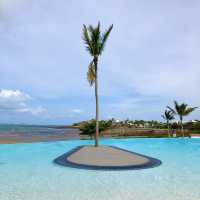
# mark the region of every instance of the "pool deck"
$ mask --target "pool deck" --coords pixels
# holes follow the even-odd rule
[[[162,163],[161,162],[160,160],[143,155],[133,152],[128,151],[117,147],[109,146],[101,146],[97,147],[91,146],[80,146],[70,151],[55,159],[55,163],[65,166],[82,169],[105,170],[116,170],[135,169],[139,169],[150,168],[158,166]]]
[[[191,134],[191,138],[200,138],[200,134]]]

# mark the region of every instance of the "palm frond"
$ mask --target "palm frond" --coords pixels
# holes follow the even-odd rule
[[[187,106],[189,105],[184,103],[180,104],[176,101],[174,101],[174,109],[172,109],[172,108],[168,106],[167,108],[168,108],[172,111],[178,115],[179,115],[179,116],[182,121],[183,117],[184,116],[185,116],[189,114],[194,111],[194,110],[198,108],[199,107],[189,107]]]
[[[91,35],[94,31],[96,29],[91,25],[89,25],[88,27],[88,31],[90,32]]]
[[[100,50],[99,49],[100,55],[103,51],[105,46],[105,44],[111,31],[113,27],[113,23],[108,29],[109,30],[106,30],[103,34],[101,43]]]
[[[180,106],[177,101],[174,101],[174,105],[176,113],[179,114],[180,114],[180,109],[181,111]]]
[[[91,87],[94,83],[96,78],[96,74],[95,69],[94,61],[92,60],[88,67],[87,78],[88,81]]]
[[[199,107],[188,107],[190,108],[186,108],[183,114],[185,116],[189,114],[198,108]]]
[[[174,119],[174,113],[170,110],[165,110],[164,115],[161,115],[163,118],[164,119],[168,121],[170,121]]]
[[[178,104],[178,102],[176,101],[174,101],[175,109],[178,115],[183,116],[185,116],[192,112],[196,109],[199,107],[188,107],[188,104],[182,103],[183,104]]]
[[[89,52],[93,58],[92,62],[89,65],[87,74],[87,78],[91,86],[93,85],[96,79],[96,74],[98,63],[98,58],[100,55],[102,51],[108,37],[112,29],[113,25],[111,25],[107,31],[101,36],[100,26],[100,22],[97,23],[99,24],[95,27],[94,27],[90,25],[88,27],[85,25],[83,25],[83,39],[86,45],[86,48]]]
[[[100,28],[100,23],[98,23],[97,27],[94,28],[94,27],[90,25],[88,28],[91,38],[91,41],[93,49],[93,56],[95,56],[99,55],[99,51],[101,43],[101,39]]]
[[[88,50],[91,55],[93,55],[94,50],[93,49],[92,40],[91,42],[91,37],[88,32],[88,30],[86,26],[87,25],[83,25],[83,39],[86,45],[86,49]]]
[[[100,22],[97,23],[99,24],[95,27],[94,27],[91,25],[90,24],[87,28],[84,24],[83,27],[83,39],[86,45],[86,48],[92,56],[94,56],[98,57],[102,52],[104,50],[105,44],[111,31],[113,27],[113,25],[111,25],[101,36],[100,26]]]
[[[166,119],[165,115],[161,115],[161,116],[165,121]]]
[[[169,106],[167,106],[167,110],[168,108],[173,114],[177,114],[175,110]]]

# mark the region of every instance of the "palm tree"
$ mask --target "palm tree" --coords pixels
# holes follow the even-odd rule
[[[170,137],[170,121],[174,119],[174,113],[170,110],[165,110],[164,114],[162,115],[161,115],[164,120],[166,120],[168,131],[168,137]]]
[[[199,107],[188,107],[188,105],[184,103],[180,104],[176,101],[174,101],[174,107],[175,107],[174,109],[168,106],[166,107],[169,108],[173,113],[178,115],[180,120],[179,122],[181,127],[182,136],[184,137],[183,119],[183,117],[188,115],[196,109]]]
[[[92,60],[89,65],[87,74],[87,78],[90,85],[93,86],[95,83],[95,90],[96,110],[96,123],[95,142],[95,143],[96,148],[99,144],[98,145],[99,131],[99,108],[98,89],[98,62],[99,58],[103,51],[107,40],[110,33],[113,27],[113,25],[112,25],[102,34],[101,35],[100,27],[100,23],[98,23],[97,27],[83,25],[83,39],[86,45],[86,49],[90,54],[92,56]]]

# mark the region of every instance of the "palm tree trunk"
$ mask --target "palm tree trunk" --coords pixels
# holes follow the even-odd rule
[[[183,124],[182,119],[183,121],[182,116],[180,120],[181,125],[181,129],[182,137],[184,137],[184,131]]]
[[[170,137],[170,131],[169,122],[167,122],[168,132],[168,137]]]
[[[180,116],[180,120],[181,130],[182,137],[184,137],[184,133],[183,124],[183,118],[184,117]]]
[[[95,140],[95,147],[98,147],[99,145],[99,104],[98,89],[98,59],[96,58],[94,59],[95,69],[96,74],[95,81],[95,92],[96,108],[96,125]]]

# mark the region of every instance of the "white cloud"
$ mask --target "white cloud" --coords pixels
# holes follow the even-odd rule
[[[16,102],[25,101],[31,99],[31,98],[28,94],[24,93],[19,90],[9,90],[3,89],[1,90],[0,91],[0,100],[5,101],[18,101]]]
[[[78,114],[82,113],[83,111],[80,109],[72,109],[72,112]]]
[[[22,108],[26,107],[26,106],[25,102],[31,99],[31,97],[29,95],[22,92],[18,90],[10,90],[2,89],[0,92],[0,110],[15,111],[20,108]]]
[[[42,113],[46,112],[46,109],[41,106],[33,107],[32,107],[27,104],[27,100],[28,101],[33,99],[27,94],[19,90],[12,90],[2,89],[0,92],[0,110],[1,112],[12,113],[29,113],[33,115],[38,115]]]
[[[35,107],[36,108],[31,108],[24,106],[25,107],[16,109],[16,112],[23,113],[31,113],[31,114],[36,116],[42,114],[46,113],[47,110],[41,106]]]

